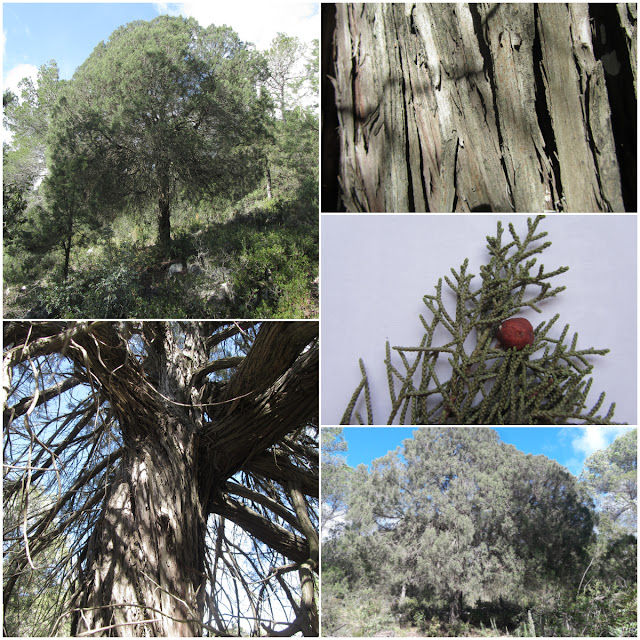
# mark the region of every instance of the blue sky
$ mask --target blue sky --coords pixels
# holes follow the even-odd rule
[[[3,58],[3,75],[5,79],[11,70],[19,65],[31,65],[37,68],[51,59],[58,61],[61,76],[65,79],[70,78],[75,70],[90,54],[99,42],[107,39],[117,27],[137,19],[150,20],[160,15],[153,4],[124,3],[120,4],[93,3],[89,4],[61,3],[5,3],[3,7],[3,31],[5,39],[5,54]]]
[[[505,427],[496,429],[502,441],[513,445],[522,452],[545,456],[558,462],[576,476],[581,472],[585,459],[595,451],[606,448],[617,436],[634,427],[609,427],[592,426],[586,427]],[[393,427],[345,427],[343,433],[348,444],[347,465],[354,467],[361,463],[369,465],[372,461],[399,447],[404,439],[412,437],[415,428]]]
[[[62,79],[69,79],[76,69],[91,53],[98,43],[107,39],[116,28],[134,20],[150,20],[162,14],[193,16],[203,27],[211,24],[232,26],[244,41],[254,43],[258,49],[266,49],[279,31],[297,37],[306,42],[320,36],[319,3],[305,2],[235,1],[219,2],[209,1],[187,3],[28,3],[3,3],[3,87],[15,90],[20,79],[25,76],[34,76],[41,65],[54,58],[58,62]]]

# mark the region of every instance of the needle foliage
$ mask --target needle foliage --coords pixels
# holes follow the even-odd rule
[[[500,323],[527,308],[541,312],[540,303],[556,296],[564,290],[564,286],[554,287],[549,280],[569,270],[566,266],[547,272],[537,258],[552,242],[542,241],[548,234],[537,229],[544,216],[528,219],[526,236],[520,237],[510,223],[508,236],[499,221],[495,237],[487,236],[488,263],[480,267],[481,287],[471,285],[475,276],[468,272],[469,260],[465,260],[459,270],[451,269],[452,277],[439,278],[434,294],[424,296],[424,302],[430,312],[430,321],[419,315],[425,332],[419,346],[386,346],[386,363],[391,403],[387,425],[397,419],[402,424],[612,424],[615,407],[613,402],[604,416],[599,413],[604,402],[604,392],[590,409],[586,399],[592,386],[590,356],[607,354],[609,349],[578,348],[578,333],[569,340],[569,324],[565,325],[558,339],[551,337],[550,330],[559,319],[558,314],[536,326],[534,343],[519,351],[514,348],[506,350],[496,344],[495,335]],[[374,424],[369,384],[364,364],[360,359],[362,378],[344,413],[340,424],[365,423],[356,407],[363,394],[366,405],[366,424]],[[452,296],[455,300],[455,311],[450,303]]]

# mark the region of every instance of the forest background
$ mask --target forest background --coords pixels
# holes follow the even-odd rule
[[[637,550],[637,429],[591,427],[564,429],[423,428],[412,431],[396,428],[339,428],[322,430],[322,535],[323,635],[532,636],[636,636]],[[570,465],[576,475],[546,456],[536,455],[542,450]],[[578,471],[578,457],[585,465]],[[516,442],[520,451],[506,442]]]
[[[317,315],[318,237],[318,42],[309,35],[319,31],[318,5],[303,2],[292,11],[255,9],[250,19],[242,6],[220,8],[204,5],[123,4],[119,31],[100,32],[89,44],[86,24],[113,29],[116,4],[53,5],[4,5],[7,58],[34,61],[31,29],[46,24],[47,58],[37,60],[37,79],[32,76],[3,95],[5,137],[3,141],[4,269],[3,299],[6,317],[312,317]],[[85,46],[85,54],[70,68],[68,56],[77,40]],[[245,24],[240,33],[224,25],[241,15]],[[66,24],[57,31],[45,17],[53,12]],[[244,33],[261,39],[255,47]],[[65,5],[75,16],[64,18]]]

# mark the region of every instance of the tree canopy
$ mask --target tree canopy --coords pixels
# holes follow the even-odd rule
[[[364,466],[358,468],[360,490],[352,497],[350,513],[356,513],[355,526],[376,532],[401,554],[391,566],[403,565],[404,571],[398,577],[414,591],[431,593],[434,598],[449,604],[452,620],[459,615],[463,600],[471,602],[511,597],[522,591],[531,579],[563,578],[576,567],[590,537],[593,524],[589,509],[583,505],[576,484],[568,473],[553,461],[523,456],[512,447],[500,445],[496,431],[481,429],[420,429],[398,450],[374,462],[370,473]],[[547,531],[544,537],[537,535],[540,530]]]
[[[167,247],[170,242],[170,212],[177,196],[185,192],[193,200],[204,193],[220,191],[235,193],[256,178],[250,158],[261,152],[260,136],[264,134],[265,94],[259,93],[258,84],[267,74],[262,57],[250,51],[229,27],[200,27],[194,19],[161,16],[151,21],[136,21],[117,29],[106,42],[100,43],[75,74],[57,105],[55,127],[50,140],[51,175],[63,170],[69,150],[85,159],[103,179],[100,188],[109,193],[113,202],[157,205],[158,244]]]
[[[587,619],[602,592],[587,591],[584,578],[592,565],[596,547],[598,518],[589,488],[554,460],[521,452],[501,442],[496,430],[484,428],[422,428],[394,451],[354,470],[347,484],[335,471],[341,467],[334,444],[340,433],[331,433],[327,447],[323,446],[323,478],[327,470],[329,501],[343,490],[342,527],[323,532],[323,617],[326,635],[374,634],[384,622],[413,622],[429,635],[466,635],[464,624],[491,623],[535,634],[535,625],[556,635],[558,610],[573,611],[573,624],[580,625],[583,613]],[[628,581],[633,549],[628,543],[624,553],[618,553],[616,571],[607,576],[608,584],[614,584],[620,575],[625,579],[607,594],[627,603],[635,587]],[[358,601],[365,611],[379,610],[368,621],[364,615],[358,628],[349,611]],[[603,617],[592,625],[599,630],[614,628],[617,617]],[[323,485],[323,513],[330,510]],[[439,624],[451,625],[444,633]],[[623,626],[629,624],[629,608]],[[567,624],[567,632],[577,628]]]
[[[37,221],[27,214],[27,207],[33,198],[32,193],[46,175],[46,144],[51,117],[62,83],[59,78],[59,70],[56,62],[52,60],[39,68],[37,82],[25,77],[19,84],[20,92],[19,96],[8,90],[3,94],[4,128],[11,132],[11,143],[3,142],[3,238],[5,247],[14,248],[18,251],[41,251],[43,247],[42,237],[46,234],[39,232]]]
[[[601,518],[605,518],[629,532],[637,533],[637,430],[634,429],[618,437],[607,449],[597,451],[587,459],[581,478],[586,482],[596,497],[601,509]]]
[[[328,536],[335,535],[335,529],[344,524],[344,519],[347,509],[347,499],[349,492],[349,483],[352,477],[352,469],[347,465],[343,454],[347,451],[347,444],[342,435],[343,429],[329,427],[322,429],[322,442],[323,468],[321,484],[322,501],[321,522],[324,535]]]
[[[317,322],[209,322],[17,322],[4,325],[4,632],[10,635],[97,633],[111,635],[214,635],[317,634],[318,618],[316,605],[318,464],[317,441],[318,379]]]

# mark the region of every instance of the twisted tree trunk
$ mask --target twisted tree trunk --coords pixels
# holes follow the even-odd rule
[[[203,635],[205,607],[220,626],[212,632],[226,633],[226,623],[219,615],[207,558],[207,518],[214,513],[239,525],[252,540],[287,558],[301,579],[298,602],[289,584],[281,585],[296,616],[284,630],[258,626],[263,619],[256,611],[253,632],[317,635],[319,630],[314,581],[318,568],[318,537],[307,511],[318,494],[318,480],[296,453],[299,439],[318,412],[318,322],[261,322],[245,356],[212,357],[219,345],[254,323],[183,322],[15,323],[5,325],[5,359],[6,375],[25,361],[58,353],[72,361],[73,378],[5,409],[5,432],[15,418],[82,382],[94,397],[95,407],[104,403],[115,419],[117,442],[103,464],[98,462],[66,492],[72,494],[96,491],[91,481],[113,464],[100,481],[95,497],[87,500],[103,505],[91,522],[92,532],[75,565],[79,574],[69,605],[72,634],[182,637]],[[107,446],[97,440],[92,450],[79,456],[81,466]],[[262,478],[259,485],[242,486],[238,473]],[[225,381],[210,381],[209,374],[232,369]],[[34,554],[46,543],[46,536],[38,535],[30,547]],[[268,574],[264,580],[282,579],[280,573]],[[260,493],[264,482],[271,494]],[[267,517],[260,506],[277,517]]]
[[[347,211],[528,212],[557,211],[590,212],[636,210],[635,138],[635,69],[636,5],[609,5],[590,16],[590,4],[463,4],[417,3],[398,4],[354,3],[325,8],[325,23],[336,22],[331,45],[333,54],[324,72],[333,85],[339,129],[338,149],[332,149],[329,135],[323,153],[338,156],[341,204]],[[610,43],[595,58],[592,34]],[[615,91],[617,104],[612,114],[609,95]],[[327,107],[324,122],[331,123],[331,107]],[[618,68],[607,55],[617,56]]]
[[[188,435],[180,421],[158,414],[158,424],[166,435],[162,439],[142,437],[136,447],[125,451],[119,476],[114,482],[88,549],[87,578],[74,633],[91,631],[91,635],[138,635],[142,632],[153,636],[174,637],[190,637],[202,635],[201,621],[204,613],[204,582],[205,518],[197,492],[197,471],[193,435]]]
[[[197,324],[185,324],[185,336],[181,341],[166,326],[149,324],[144,328],[151,355],[146,373],[158,381],[154,389],[143,383],[142,372],[131,362],[124,342],[108,325],[100,328],[99,341],[88,340],[84,346],[86,361],[102,388],[108,390],[111,404],[119,422],[125,447],[119,471],[112,483],[102,512],[87,549],[87,574],[73,631],[102,635],[148,635],[170,637],[190,637],[202,635],[202,619],[204,607],[204,567],[206,516],[199,491],[198,472],[200,433],[203,423],[200,391],[192,386],[193,373],[207,364],[207,352]]]

